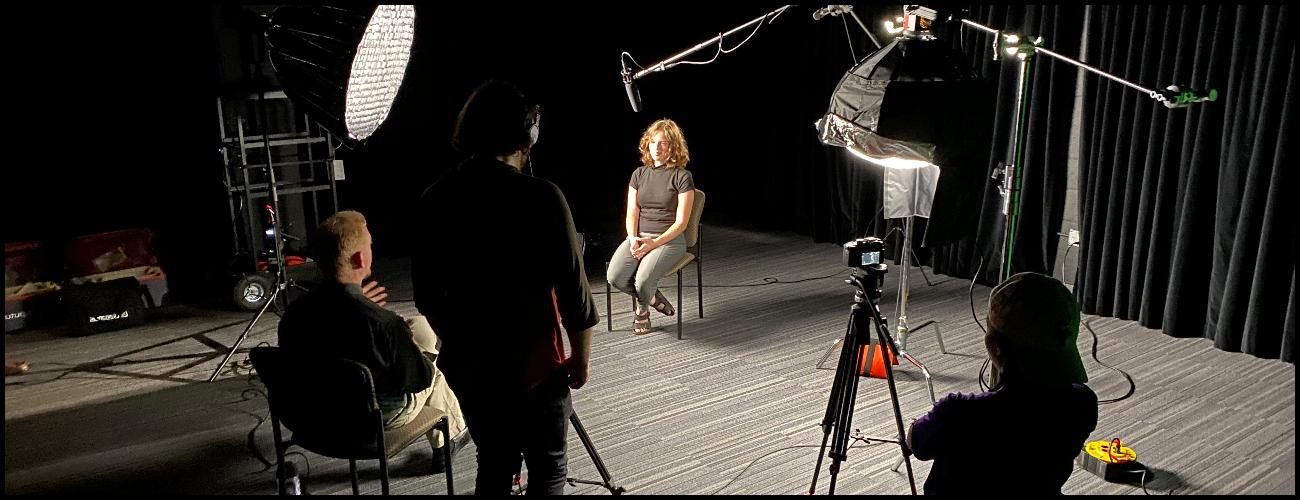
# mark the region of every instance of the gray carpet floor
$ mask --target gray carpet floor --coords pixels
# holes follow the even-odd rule
[[[683,340],[678,340],[673,319],[655,315],[655,334],[633,336],[628,298],[615,296],[611,332],[603,320],[594,337],[590,384],[574,393],[574,406],[615,482],[632,494],[804,494],[812,475],[837,353],[835,342],[843,338],[853,295],[836,245],[810,243],[806,237],[709,226],[704,247],[704,318],[698,318],[694,266],[685,272]],[[205,382],[252,315],[169,305],[144,326],[87,337],[67,337],[57,328],[6,335],[6,357],[30,361],[31,373],[5,379],[5,494],[94,493],[274,494],[273,448],[265,398],[242,350],[274,341],[278,317],[270,313],[260,321],[216,383]],[[1295,494],[1295,365],[1217,350],[1206,339],[1175,339],[1127,320],[1085,317],[1096,335],[1099,360],[1133,375],[1138,387],[1132,398],[1100,407],[1100,424],[1089,440],[1124,439],[1155,472],[1146,485],[1151,494]],[[936,394],[978,391],[977,375],[984,356],[981,332],[971,315],[966,281],[913,270],[908,317],[913,326],[933,319],[939,328],[919,328],[908,337],[906,349],[928,368]],[[910,491],[905,470],[892,470],[901,455],[896,445],[854,443],[837,480],[838,494],[904,494]],[[852,426],[868,436],[896,437],[894,415],[884,380],[865,378],[860,380]],[[390,466],[394,494],[444,494],[444,476],[427,472],[433,452],[419,442],[400,454]],[[347,462],[309,454],[291,454],[312,494],[350,494]],[[903,421],[922,415],[931,406],[926,382],[918,368],[904,361],[896,372]],[[1123,376],[1091,359],[1092,335],[1082,329],[1079,341],[1094,390],[1103,398],[1119,397],[1129,389]],[[408,262],[394,259],[378,263],[375,270],[392,292],[390,308],[410,315]],[[1109,483],[1078,468],[1064,487],[1068,494],[1143,494],[1137,485]],[[576,435],[570,434],[570,476],[590,480],[600,479]],[[458,493],[472,493],[474,477],[473,445],[454,458]],[[880,306],[893,324],[897,271],[891,269]],[[362,493],[379,493],[377,464],[361,464]],[[989,289],[976,285],[973,300],[982,322]],[[590,269],[594,290],[603,309],[603,269]],[[918,489],[931,464],[912,461]],[[570,493],[606,494],[599,486],[579,484]],[[675,278],[660,282],[668,298],[676,300]],[[828,480],[823,466],[817,493],[825,493]],[[947,353],[941,353],[936,332],[942,334]],[[1001,492],[1003,485],[971,485]]]

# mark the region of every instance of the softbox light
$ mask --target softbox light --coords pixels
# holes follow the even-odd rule
[[[948,244],[974,233],[979,212],[977,208],[985,182],[992,136],[992,114],[995,102],[991,87],[972,70],[961,54],[948,47],[941,39],[903,35],[862,60],[842,77],[831,97],[827,114],[816,123],[822,143],[841,147],[882,167],[883,185],[910,189],[906,207],[898,205],[898,200],[889,200],[885,206],[886,217],[929,216],[925,239],[927,247]],[[931,192],[933,199],[928,211],[922,209]]]
[[[276,8],[269,17],[266,35],[271,62],[287,95],[310,115],[346,143],[355,145],[369,138],[386,119],[396,97],[409,62],[414,32],[414,5],[381,5],[371,10],[328,6],[294,5]]]

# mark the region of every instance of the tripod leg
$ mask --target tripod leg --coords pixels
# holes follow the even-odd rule
[[[846,448],[859,375],[858,371],[861,361],[859,330],[855,325],[860,308],[855,304],[851,310],[850,319],[841,348],[840,356],[828,401],[827,410],[822,423],[823,439],[818,454],[809,493],[814,495],[822,462],[824,456],[829,456],[831,460],[830,472],[831,482],[829,492],[833,494],[840,463],[846,456]],[[830,452],[826,453],[828,441],[830,445]],[[831,439],[831,432],[835,432],[835,439]]]
[[[270,306],[275,303],[276,299],[279,294],[281,287],[277,285],[272,294],[241,334],[209,378],[207,382],[212,382],[217,378],[221,371],[235,354],[241,344]]]
[[[884,361],[883,365],[886,373],[887,385],[889,389],[898,433],[898,441],[903,460],[907,468],[907,473],[912,495],[917,494],[910,458],[911,452],[906,443],[906,431],[903,424],[897,390],[894,377],[894,371],[890,363]],[[880,316],[876,305],[872,302],[870,305],[875,312],[876,326],[879,342],[883,346],[895,345],[893,340],[889,335],[888,330]],[[910,358],[906,353],[900,350],[898,355]]]
[[[833,379],[831,391],[828,397],[827,408],[821,425],[823,432],[823,437],[816,461],[812,479],[808,493],[810,495],[814,494],[827,444],[838,413],[839,395],[842,391],[843,379],[843,368],[848,362],[847,358],[850,354],[851,337],[854,333],[851,322],[846,328],[845,338],[836,342],[842,348]],[[829,350],[818,365],[820,366],[830,354]]]
[[[576,413],[575,411],[570,417],[570,421],[573,426],[576,433],[580,439],[593,462],[601,478],[602,482],[598,483],[570,478],[567,480],[571,484],[577,483],[590,484],[594,484],[602,486],[609,490],[612,495],[620,495],[625,491],[623,487],[619,486],[613,486],[611,483],[611,476]]]

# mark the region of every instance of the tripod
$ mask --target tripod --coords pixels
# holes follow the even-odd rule
[[[888,329],[876,302],[880,297],[886,266],[880,263],[859,268],[864,272],[854,272],[846,282],[857,288],[841,353],[822,425],[823,437],[808,494],[814,494],[824,454],[831,457],[829,494],[834,494],[841,462],[847,458],[847,450],[851,435],[850,430],[859,377],[858,368],[862,359],[862,347],[867,346],[866,359],[874,359],[876,346],[890,346],[882,358],[898,432],[897,440],[873,438],[873,440],[895,442],[899,445],[905,463],[912,494],[917,494],[910,460],[911,452],[906,443],[906,432],[904,427],[891,363],[887,360],[889,349],[904,356],[888,333]],[[879,342],[872,342],[870,334],[873,319]],[[828,440],[830,441],[830,452],[826,452]]]
[[[260,91],[258,95],[258,111],[262,136],[262,144],[265,157],[269,200],[267,207],[274,244],[274,254],[268,265],[275,265],[275,280],[271,294],[210,376],[209,382],[215,381],[221,371],[235,354],[248,335],[270,306],[276,302],[282,292],[290,286],[298,286],[288,278],[283,254],[284,242],[278,215],[279,200],[272,148],[272,141],[266,103],[267,91]],[[248,159],[241,156],[242,168],[248,168]],[[261,77],[261,65],[257,64],[258,77]]]
[[[622,486],[615,486],[611,484],[611,476],[605,466],[584,427],[575,411],[570,415],[570,421],[592,460],[601,478],[600,482],[569,477],[565,479],[570,486],[579,484],[596,485],[604,487],[613,495],[620,495],[626,491]],[[516,484],[520,486],[518,493],[522,494],[526,488],[522,487],[522,475],[517,473],[515,480]]]

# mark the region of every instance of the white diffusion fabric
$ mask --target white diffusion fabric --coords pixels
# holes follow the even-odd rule
[[[413,5],[381,5],[376,10],[366,28],[351,67],[345,98],[345,124],[352,139],[363,140],[373,134],[385,119],[390,110],[404,76],[410,56],[410,52],[413,41],[415,9]]]
[[[900,218],[915,216],[929,218],[940,174],[940,168],[932,163],[920,166],[883,169],[883,213],[885,218]]]

